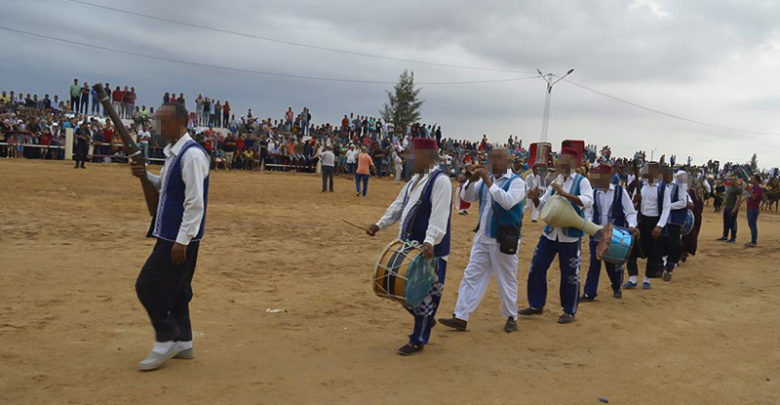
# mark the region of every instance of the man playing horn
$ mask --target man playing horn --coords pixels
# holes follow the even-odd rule
[[[561,272],[560,289],[560,298],[563,314],[558,318],[558,323],[569,323],[574,321],[579,299],[579,273],[581,262],[580,244],[584,232],[576,228],[552,226],[548,224],[544,229],[533,255],[528,277],[527,288],[529,307],[519,311],[520,316],[541,315],[546,302],[547,288],[547,270],[557,254]],[[547,201],[555,195],[562,197],[570,203],[577,215],[584,219],[584,211],[593,205],[593,191],[588,179],[575,172],[580,162],[580,156],[577,150],[565,145],[556,164],[557,176],[541,198],[536,190],[529,191],[529,197],[540,210]]]

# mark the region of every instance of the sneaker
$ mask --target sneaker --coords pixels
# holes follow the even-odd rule
[[[504,327],[504,331],[508,333],[513,333],[511,332],[517,331],[517,323],[514,317],[508,317]]]
[[[459,331],[465,331],[467,327],[467,321],[452,316],[451,318],[440,318],[439,321],[442,325],[455,329]]]
[[[636,282],[628,281],[623,286],[624,289],[633,289],[637,287],[637,283]]]
[[[613,297],[617,299],[621,299],[622,297],[622,290],[618,290],[613,292]]]
[[[649,281],[644,281],[642,284],[642,288],[646,290],[647,290],[651,289],[651,285]]]
[[[716,239],[716,241],[726,241],[729,239],[725,237],[721,237],[721,238]]]
[[[575,318],[576,317],[572,314],[563,313],[558,319],[558,323],[563,324],[574,322]]]
[[[672,278],[672,272],[670,271],[664,271],[662,277],[663,281],[667,281],[667,282],[671,280]]]
[[[595,300],[595,296],[592,297],[585,294],[583,294],[580,298],[579,300],[582,302],[591,302]]]
[[[734,243],[737,241],[734,239],[729,239],[725,242],[730,243]]]
[[[756,246],[756,244],[751,242],[744,244],[744,247],[752,248]]]

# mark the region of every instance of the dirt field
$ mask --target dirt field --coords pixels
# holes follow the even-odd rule
[[[345,218],[365,225],[379,218],[399,189],[390,181],[371,181],[368,199],[355,198],[352,184],[339,178],[334,194],[320,194],[320,178],[310,175],[213,172],[206,230],[195,275],[192,314],[197,357],[193,360],[172,360],[156,372],[140,373],[135,364],[147,355],[153,340],[152,327],[135,295],[134,281],[153,244],[143,237],[149,222],[138,183],[122,165],[90,165],[88,170],[73,170],[67,162],[0,161],[0,200],[0,404],[108,404],[112,403],[401,404],[439,403],[510,404],[597,404],[603,395],[613,404],[780,404],[780,282],[780,216],[763,213],[759,219],[760,247],[749,251],[741,246],[749,238],[744,212],[740,213],[738,245],[714,242],[721,229],[720,216],[706,212],[700,240],[700,253],[677,270],[673,282],[656,281],[651,291],[625,291],[623,300],[612,299],[603,280],[598,301],[581,304],[575,324],[558,325],[557,263],[550,272],[550,302],[542,318],[519,319],[519,333],[505,334],[494,284],[464,333],[435,328],[429,345],[423,353],[406,359],[394,354],[411,329],[411,318],[399,305],[372,295],[369,282],[377,254],[396,234],[387,230],[372,239],[341,222]],[[453,246],[440,316],[450,315],[467,258],[477,215],[453,217]],[[541,229],[527,219],[520,254],[520,306],[526,306],[525,281],[532,251]],[[284,313],[267,313],[266,308],[285,309]]]

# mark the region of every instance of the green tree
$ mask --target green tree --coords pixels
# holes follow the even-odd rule
[[[424,101],[419,98],[420,89],[414,87],[414,73],[406,70],[400,75],[398,83],[394,85],[393,91],[386,91],[388,98],[388,102],[384,104],[383,108],[380,112],[381,118],[387,122],[392,122],[395,128],[395,132],[404,134],[409,126],[413,123],[419,121],[421,117],[420,109]]]
[[[755,171],[757,168],[757,155],[758,154],[754,153],[750,161],[750,165],[753,171]]]

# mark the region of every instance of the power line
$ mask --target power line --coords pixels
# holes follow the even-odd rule
[[[396,82],[373,80],[350,79],[304,75],[292,74],[236,68],[228,66],[208,64],[199,62],[189,61],[142,53],[114,48],[51,36],[8,27],[0,26],[0,29],[54,41],[117,53],[176,63],[202,67],[254,74],[288,78],[350,83],[394,85]],[[517,81],[534,79],[535,75],[528,77],[520,77],[500,79],[468,81],[449,81],[427,82],[417,82],[418,85],[460,85],[493,83]]]
[[[609,94],[586,86],[567,78],[564,81],[583,89],[613,100],[647,111],[662,115],[668,117],[699,125],[724,130],[734,132],[762,135],[780,135],[780,133],[764,132],[760,131],[746,130],[729,127],[705,122],[685,117],[671,113],[644,106],[637,103],[614,96]]]
[[[238,36],[293,46],[364,57],[425,65],[453,68],[461,69],[528,74],[533,74],[536,72],[523,71],[508,69],[503,69],[444,63],[386,56],[343,49],[327,47],[292,41],[275,38],[200,24],[147,14],[113,7],[81,0],[65,0],[78,4],[102,9],[120,13],[197,28]]]

